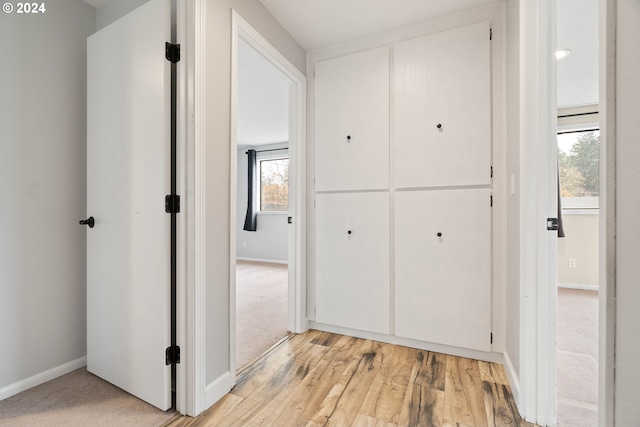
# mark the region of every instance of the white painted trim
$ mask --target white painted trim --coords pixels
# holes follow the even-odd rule
[[[210,407],[223,397],[234,386],[235,382],[235,370],[224,373],[213,382],[206,386],[205,393],[205,405],[208,409]]]
[[[55,367],[19,381],[8,385],[0,389],[0,401],[29,389],[37,386],[86,366],[87,362],[86,356],[74,360]]]
[[[615,242],[616,230],[615,217],[616,213],[615,188],[616,177],[615,172],[616,153],[615,100],[616,50],[617,4],[616,0],[599,0],[599,41],[600,53],[599,57],[600,101],[599,111],[601,148],[600,153],[600,232],[599,236],[600,270],[600,281],[599,342],[599,386],[598,426],[614,427],[615,399],[615,327],[616,315],[615,304],[616,274],[616,247]]]
[[[311,321],[310,326],[311,329],[349,336],[391,344],[408,347],[450,355],[501,364],[504,363],[504,358],[502,353],[490,352],[486,352],[475,350],[410,339],[397,336],[348,328]]]
[[[177,124],[178,142],[178,187],[183,199],[183,211],[178,217],[178,311],[177,315],[178,344],[181,348],[181,362],[178,366],[177,376],[176,407],[178,412],[191,416],[196,416],[206,409],[205,404],[205,245],[204,237],[205,215],[204,197],[206,184],[204,163],[205,137],[205,104],[204,99],[205,77],[205,6],[206,0],[186,0],[177,2],[178,26],[178,40],[183,47],[181,60],[178,64]]]
[[[510,384],[513,397],[516,402],[520,400],[520,384],[518,380],[518,376],[513,365],[511,358],[507,351],[504,354],[504,368],[508,378]]]
[[[580,290],[595,291],[599,291],[600,287],[598,285],[578,284],[562,283],[558,283],[557,286],[558,288],[569,289]]]
[[[261,259],[255,258],[237,257],[236,260],[239,261],[253,262],[266,263],[283,265],[287,265],[288,261],[277,260]]]
[[[557,283],[557,237],[543,226],[547,217],[554,217],[557,213],[556,151],[555,140],[557,116],[554,55],[556,26],[555,21],[555,3],[551,0],[521,0],[520,18],[521,40],[520,50],[521,88],[521,178],[520,182],[521,206],[520,299],[520,379],[519,409],[526,420],[545,426],[556,426],[556,317],[557,293],[553,284]],[[545,145],[539,141],[549,141]]]

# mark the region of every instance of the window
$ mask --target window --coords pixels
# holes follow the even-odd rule
[[[560,179],[560,190],[563,208],[586,209],[598,208],[599,181],[599,130],[595,128],[588,129],[572,130],[558,133],[558,164]]]
[[[260,184],[259,188],[260,196],[260,212],[273,211],[277,212],[288,211],[289,189],[289,158],[272,158],[259,161],[259,174]]]

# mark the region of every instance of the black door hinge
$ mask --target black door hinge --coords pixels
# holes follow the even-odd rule
[[[180,45],[178,44],[172,44],[168,42],[166,42],[165,47],[165,55],[166,59],[170,61],[172,63],[176,63],[180,61]]]
[[[490,28],[490,40],[492,40],[492,28]]]
[[[166,348],[165,355],[165,359],[166,365],[177,364],[181,363],[180,362],[180,347],[178,346],[171,346]]]
[[[490,342],[492,345],[493,341],[493,333],[491,333],[490,336]]]
[[[180,211],[180,196],[178,195],[166,195],[165,198],[165,212],[168,213],[179,213]]]
[[[490,177],[493,178],[493,168],[491,165],[490,172]]]
[[[560,230],[559,229],[559,225],[558,218],[547,218],[547,230],[552,231]]]
[[[491,194],[490,199],[490,205],[492,208],[493,204],[493,197]]]

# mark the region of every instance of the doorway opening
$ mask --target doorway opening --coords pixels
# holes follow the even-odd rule
[[[232,91],[232,165],[231,188],[232,226],[230,231],[231,263],[231,339],[230,359],[234,373],[249,365],[291,332],[303,332],[303,303],[304,299],[302,233],[304,225],[303,205],[304,197],[304,104],[305,81],[303,75],[234,12]]]
[[[559,197],[564,236],[558,240],[557,267],[557,312],[556,321],[557,425],[589,427],[598,425],[599,325],[600,293],[600,253],[604,247],[600,241],[600,190],[599,65],[599,0],[563,0],[557,3],[557,90],[558,112],[557,140],[558,146]]]

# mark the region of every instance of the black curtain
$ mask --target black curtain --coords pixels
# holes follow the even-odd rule
[[[244,226],[245,231],[257,231],[257,215],[256,206],[257,192],[256,179],[257,173],[256,150],[247,150],[248,162],[248,175],[247,186],[248,192],[247,205],[247,209]]]

